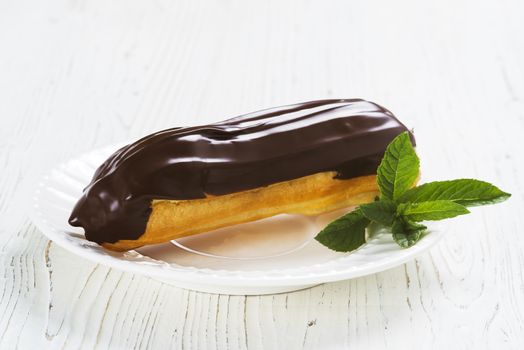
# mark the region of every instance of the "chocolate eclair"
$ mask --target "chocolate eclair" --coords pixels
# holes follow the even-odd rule
[[[145,245],[165,242],[182,237],[285,213],[312,215],[371,201],[378,193],[375,177],[377,168],[388,144],[399,134],[408,130],[390,111],[374,103],[360,99],[333,99],[308,102],[267,109],[208,125],[172,128],[149,135],[116,151],[96,171],[70,216],[69,224],[84,228],[86,238],[112,250],[125,251]]]

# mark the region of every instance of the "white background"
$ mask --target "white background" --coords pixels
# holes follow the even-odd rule
[[[522,348],[524,344],[524,200],[524,7],[519,0],[479,1],[225,1],[21,1],[0,1],[0,349],[150,348],[289,349],[309,348],[438,349]],[[41,172],[70,157],[94,148],[176,125],[210,122],[271,106],[331,97],[363,97],[384,105],[415,131],[420,146],[424,181],[472,176],[489,181],[514,194],[510,201],[497,206],[474,209],[473,214],[449,221],[446,238],[427,254],[403,266],[363,278],[326,285],[294,293],[260,297],[222,296],[185,291],[141,276],[117,271],[79,259],[45,239],[27,219],[31,190]]]

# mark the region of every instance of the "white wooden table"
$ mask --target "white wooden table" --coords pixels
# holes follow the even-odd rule
[[[257,1],[68,1],[0,1],[0,268],[0,349],[90,348],[191,349],[328,349],[332,348],[409,349],[520,349],[524,348],[524,7],[520,0],[479,1]],[[415,130],[421,151],[424,180],[470,177],[485,179],[514,194],[510,201],[497,206],[476,209],[471,215],[448,222],[448,236],[430,252],[401,267],[359,279],[324,285],[294,293],[262,297],[220,296],[182,290],[144,277],[114,270],[82,260],[49,242],[28,220],[31,191],[41,173],[61,161],[94,148],[180,124],[209,122],[271,106],[329,97],[362,97],[381,103]]]

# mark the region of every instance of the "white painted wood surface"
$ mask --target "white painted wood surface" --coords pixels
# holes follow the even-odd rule
[[[256,1],[47,1],[0,1],[0,255],[0,349],[132,349],[279,349],[383,348],[394,349],[522,349],[524,345],[524,20],[524,5],[520,0],[478,1]],[[256,297],[220,296],[181,290],[141,276],[117,271],[79,259],[45,239],[28,220],[28,203],[36,178],[49,167],[78,153],[175,125],[212,121],[270,106],[329,97],[365,97],[387,106],[416,131],[420,146],[424,180],[471,177],[487,180],[514,194],[511,200],[501,205],[476,209],[472,215],[449,222],[449,235],[431,252],[404,266],[370,276],[288,294]]]

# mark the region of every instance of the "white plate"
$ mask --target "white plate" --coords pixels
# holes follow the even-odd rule
[[[330,221],[348,210],[315,217],[295,215],[283,215],[246,224],[239,225],[159,245],[146,247],[123,253],[110,252],[84,239],[82,230],[68,225],[67,219],[82,190],[89,182],[96,167],[121,145],[113,145],[83,155],[61,165],[42,178],[34,194],[32,219],[48,238],[72,253],[101,264],[124,270],[143,274],[183,288],[213,293],[244,295],[270,294],[298,290],[326,282],[337,281],[367,275],[397,266],[410,260],[428,249],[440,239],[442,234],[433,227],[419,243],[408,249],[398,247],[387,232],[377,232],[359,250],[349,253],[337,253],[323,246],[313,239],[314,235]]]

